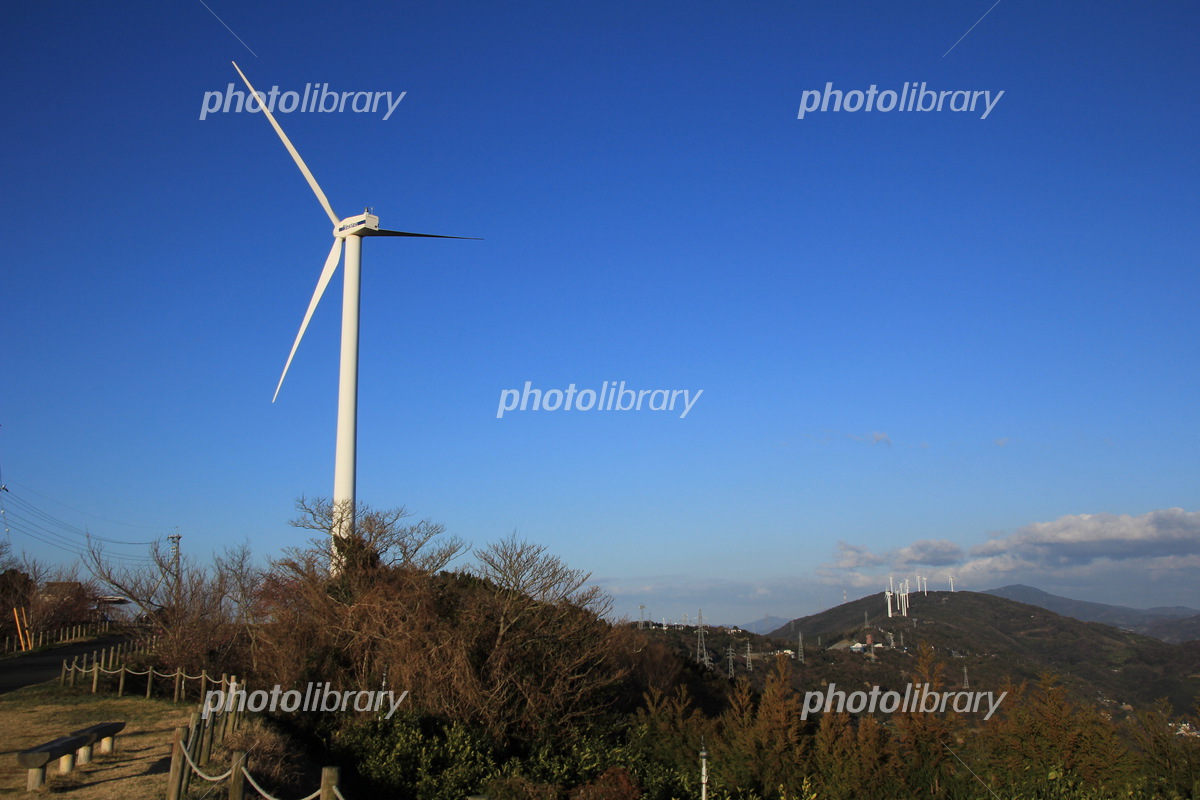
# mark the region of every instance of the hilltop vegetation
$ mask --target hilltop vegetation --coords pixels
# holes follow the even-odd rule
[[[1076,600],[1059,596],[1026,585],[1011,585],[983,592],[993,595],[1044,608],[1061,615],[1087,622],[1097,622],[1147,635],[1170,642],[1177,642],[1200,638],[1200,610],[1187,607],[1162,607],[1146,609],[1138,609],[1108,604]]]
[[[1034,681],[1047,671],[1059,675],[1067,691],[1077,700],[1098,703],[1119,714],[1123,705],[1144,709],[1165,698],[1176,713],[1189,713],[1200,694],[1200,642],[1172,644],[1098,623],[1083,622],[1034,606],[983,593],[959,591],[913,594],[909,617],[887,617],[884,596],[872,595],[799,620],[774,632],[773,638],[787,636],[793,628],[804,632],[808,641],[820,636],[828,644],[847,637],[864,643],[869,632],[876,642],[894,641],[897,649],[926,643],[952,661],[957,674],[966,666],[972,685],[996,686],[1007,677],[1017,681]],[[895,651],[881,650],[877,654],[884,663],[896,663]],[[948,679],[960,683],[963,676],[951,674]],[[869,625],[864,626],[864,612],[868,615]]]
[[[795,622],[806,641],[803,664],[775,651],[796,646],[786,625],[779,640],[730,629],[709,629],[699,654],[697,630],[644,630],[607,620],[608,597],[543,547],[512,537],[474,551],[472,565],[455,566],[466,547],[432,522],[406,523],[404,511],[359,510],[353,535],[329,548],[333,509],[322,503],[302,503],[299,524],[322,535],[256,568],[245,549],[223,555],[212,568],[161,559],[157,574],[111,569],[97,556],[96,569],[112,587],[137,598],[160,633],[159,666],[238,674],[254,688],[322,681],[339,690],[408,690],[408,700],[390,720],[379,713],[277,713],[272,724],[317,763],[340,763],[345,796],[443,800],[484,792],[496,800],[522,798],[664,800],[700,797],[699,752],[708,752],[709,794],[715,798],[948,798],[1121,798],[1200,797],[1200,740],[1173,734],[1181,712],[1169,706],[1145,707],[1118,720],[1092,694],[1133,690],[1111,677],[1114,669],[1139,675],[1148,702],[1158,680],[1179,703],[1194,686],[1171,675],[1190,651],[987,595],[934,593],[913,601],[913,617],[887,619],[881,597],[868,598]],[[802,713],[805,692],[834,683],[848,690],[875,686],[898,691],[908,682],[948,691],[959,687],[962,664],[970,664],[972,687],[1009,692],[993,718],[945,713]],[[896,641],[871,657],[826,647],[847,636],[863,639],[863,610],[875,641]],[[733,680],[728,677],[730,648],[735,655]]]

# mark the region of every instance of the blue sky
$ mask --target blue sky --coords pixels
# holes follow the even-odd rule
[[[591,573],[616,596],[618,612],[680,618],[684,612],[729,622],[808,613],[882,587],[888,575],[926,575],[977,590],[1019,581],[1080,598],[1139,605],[1200,604],[1200,465],[1198,284],[1197,7],[1184,4],[1000,3],[946,54],[992,3],[577,2],[380,4],[363,13],[311,2],[208,3],[245,46],[197,0],[109,5],[52,3],[12,8],[4,31],[3,212],[17,226],[5,252],[1,298],[0,468],[12,495],[68,524],[121,540],[181,530],[184,550],[200,556],[247,539],[264,558],[303,537],[288,525],[295,498],[332,493],[341,272],[317,312],[275,405],[269,400],[331,242],[328,220],[261,113],[201,113],[205,92],[226,91],[236,60],[259,89],[407,92],[395,112],[277,114],[340,216],[371,206],[385,228],[482,237],[483,241],[376,239],[364,243],[358,499],[379,507],[404,506],[478,545],[516,531]],[[704,390],[685,420],[665,412],[495,412],[505,388],[595,388],[615,379],[635,388]],[[1003,91],[991,112],[818,112],[796,119],[805,90],[901,90],[907,81],[935,90]],[[48,561],[70,556],[36,541],[7,505],[12,544]]]

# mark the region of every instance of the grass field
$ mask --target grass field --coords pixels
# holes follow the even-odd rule
[[[195,704],[173,704],[169,701],[88,693],[84,690],[62,689],[54,681],[0,695],[0,797],[60,794],[81,800],[161,800],[165,795],[173,728],[187,724]],[[96,754],[92,762],[78,767],[70,775],[58,775],[56,762],[48,766],[46,788],[31,794],[25,792],[26,770],[17,763],[16,753],[95,723],[124,720],[126,727],[116,739],[115,753],[110,755]]]

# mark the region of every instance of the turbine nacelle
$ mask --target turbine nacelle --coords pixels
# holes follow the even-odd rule
[[[377,234],[380,230],[378,217],[368,212],[354,216],[345,218],[334,228],[333,235],[338,238],[343,239],[349,236],[357,235],[361,236]]]

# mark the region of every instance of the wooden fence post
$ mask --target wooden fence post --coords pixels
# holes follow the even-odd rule
[[[123,663],[120,668],[119,676],[118,697],[122,697],[124,692],[125,687],[127,668]]]
[[[245,796],[245,778],[243,770],[247,765],[247,754],[243,751],[234,751],[232,755],[231,764],[232,775],[230,776],[228,800],[244,800]]]
[[[182,777],[187,766],[183,751],[187,728],[177,726],[175,730],[169,774],[167,796],[168,800],[180,800],[182,793]]]
[[[173,702],[177,704],[179,703],[181,691],[182,672],[182,668],[178,668],[175,674],[174,697]]]
[[[76,682],[76,669],[78,661],[78,656],[74,656],[72,662],[70,669],[69,686],[74,689]]]
[[[100,660],[93,660],[93,670],[92,689],[91,691],[94,695],[97,691],[100,672]]]
[[[204,760],[200,763],[207,763],[211,756],[216,724],[216,720],[211,715],[203,722],[203,737],[201,743],[201,756]]]
[[[145,693],[145,698],[150,699],[152,691],[154,672],[153,666],[147,666],[147,681]]]
[[[202,721],[199,712],[192,712],[190,720],[185,750],[193,762],[199,762],[201,730]],[[188,767],[183,777],[182,788],[184,795],[188,793],[193,771]]]
[[[60,676],[60,686],[66,686],[67,668],[67,662],[65,657],[62,662],[62,668]]]
[[[321,777],[320,796],[320,800],[336,800],[334,790],[338,785],[340,771],[338,767],[323,767]]]

